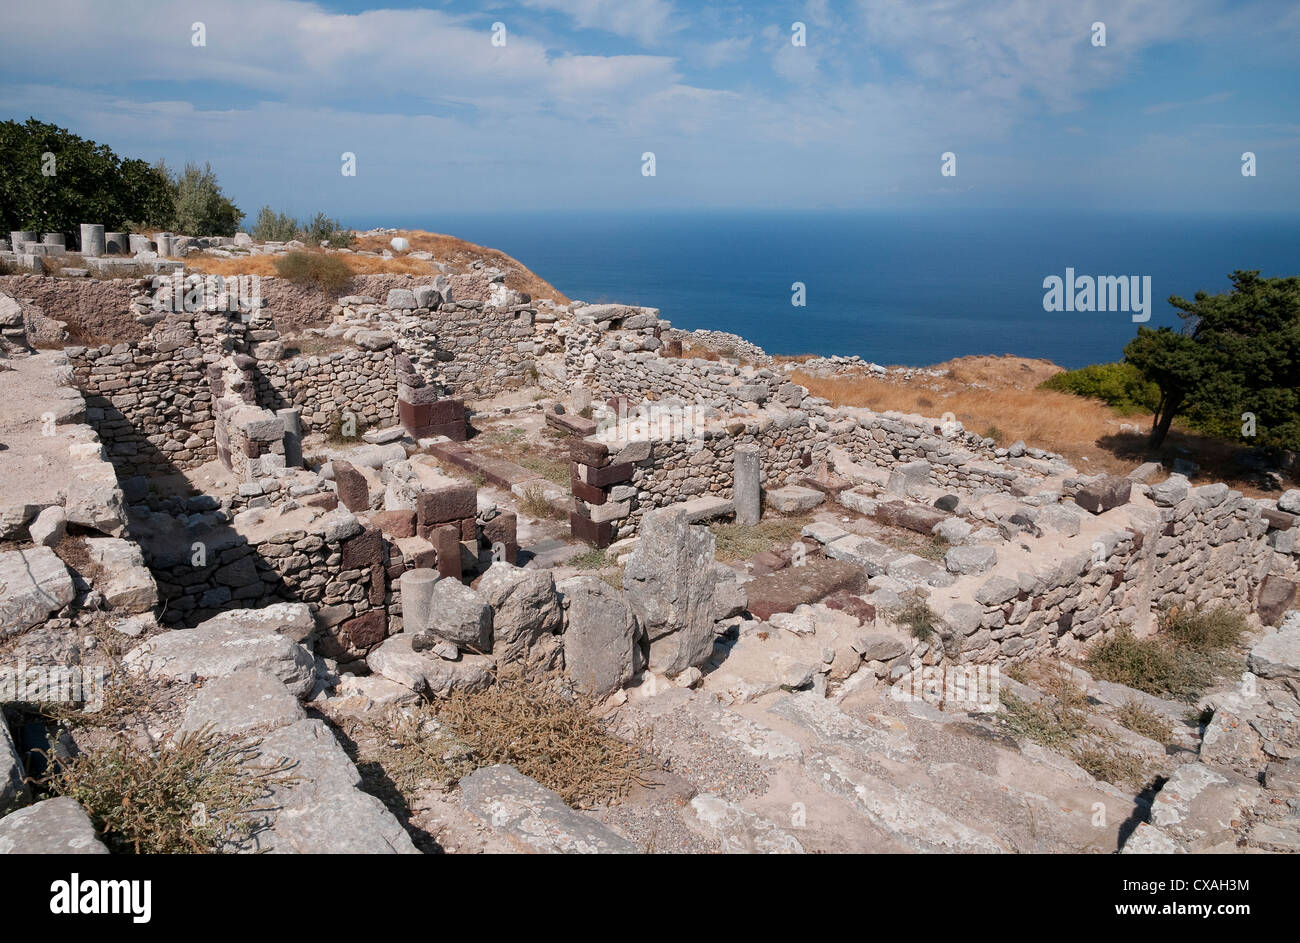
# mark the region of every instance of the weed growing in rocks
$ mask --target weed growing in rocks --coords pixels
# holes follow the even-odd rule
[[[636,785],[647,785],[657,765],[649,756],[643,742],[630,742],[611,735],[606,721],[596,715],[593,699],[564,685],[555,677],[532,679],[513,669],[502,669],[493,686],[479,692],[459,692],[398,716],[382,734],[383,746],[360,756],[361,763],[375,763],[408,801],[423,787],[448,788],[477,768],[506,763],[558,793],[569,806],[588,808],[616,801]]]
[[[1169,743],[1172,737],[1172,727],[1162,715],[1136,700],[1132,700],[1123,705],[1116,714],[1117,722],[1143,736],[1160,743]]]
[[[110,850],[120,853],[178,854],[227,851],[245,844],[258,828],[256,813],[261,812],[273,786],[294,782],[285,759],[273,765],[258,764],[260,741],[219,736],[206,730],[180,735],[174,744],[151,752],[125,736],[66,761],[41,785],[52,794],[74,798],[87,810]]]
[[[1193,700],[1236,665],[1229,651],[1237,645],[1245,628],[1244,618],[1230,610],[1219,608],[1202,613],[1172,610],[1162,618],[1160,629],[1154,636],[1137,638],[1128,627],[1121,627],[1112,637],[1097,644],[1088,656],[1087,667],[1098,677],[1158,696]]]
[[[931,640],[937,633],[938,617],[929,605],[924,592],[913,591],[905,595],[903,605],[888,612],[894,622],[907,628],[911,635],[918,640],[923,642]]]
[[[565,517],[564,511],[547,498],[541,487],[537,485],[531,485],[524,488],[524,493],[519,503],[519,511],[527,517],[537,520],[559,520]]]

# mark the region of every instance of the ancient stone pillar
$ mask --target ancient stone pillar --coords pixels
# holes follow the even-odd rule
[[[95,257],[102,256],[105,251],[105,227],[100,224],[80,224],[81,248],[81,255],[88,257]]]
[[[10,231],[10,243],[11,251],[18,253],[22,251],[22,244],[26,242],[35,242],[38,238],[38,234],[33,231]]]
[[[302,432],[301,421],[301,410],[297,407],[278,409],[275,414],[283,421],[285,432],[284,439],[285,461],[287,466],[301,467],[303,458],[301,447]]]
[[[129,242],[126,234],[119,232],[109,232],[105,234],[105,246],[107,254],[127,254],[129,251]]]
[[[62,233],[43,233],[41,240],[42,245],[62,249],[66,249],[66,236]]]
[[[426,632],[431,624],[434,588],[440,577],[437,571],[430,568],[417,568],[405,571],[400,578],[400,590],[404,633],[411,635],[418,635]]]
[[[143,235],[131,234],[128,238],[128,243],[131,254],[135,254],[141,252],[148,252],[153,251],[153,243],[148,237]]]
[[[154,238],[158,255],[164,257],[169,257],[173,254],[174,248],[174,238],[172,233],[157,233]]]
[[[734,450],[733,497],[736,509],[736,523],[746,525],[758,524],[761,514],[761,469],[759,455],[759,447],[755,445],[737,445]]]

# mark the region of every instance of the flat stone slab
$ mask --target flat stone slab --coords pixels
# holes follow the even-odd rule
[[[711,496],[704,496],[673,505],[681,511],[688,523],[694,524],[715,519],[734,516],[736,509],[734,500]]]
[[[305,697],[313,687],[315,676],[315,659],[311,652],[288,636],[275,631],[275,623],[259,618],[255,613],[246,620],[237,618],[246,611],[224,613],[192,629],[175,630],[152,638],[126,655],[124,660],[127,665],[153,675],[169,677],[188,683],[200,677],[211,679],[227,677],[246,669],[262,668],[278,678],[295,697]]]
[[[71,575],[61,559],[48,547],[42,546],[0,553],[0,637],[19,633],[47,619],[55,612],[72,601],[75,595]]]
[[[276,676],[261,668],[252,668],[239,671],[227,677],[215,679],[205,684],[188,708],[179,728],[180,732],[196,732],[206,727],[223,734],[236,734],[259,728],[277,728],[305,718],[306,714],[299,702]]]
[[[801,566],[791,566],[747,583],[749,611],[758,619],[767,620],[777,612],[793,612],[800,604],[813,603],[840,592],[856,592],[865,585],[865,575],[862,568],[844,560],[828,559],[811,559]]]
[[[405,829],[378,799],[360,790],[361,776],[325,723],[314,719],[305,719],[273,731],[262,740],[258,762],[270,765],[283,759],[292,764],[286,771],[298,781],[274,787],[268,805],[274,809],[268,816],[270,827],[254,835],[255,852],[314,854],[367,854],[418,853]]]
[[[98,837],[89,816],[74,799],[58,796],[24,808],[0,819],[0,854],[109,854],[108,850]]]
[[[1151,807],[1150,823],[1186,851],[1201,851],[1234,839],[1236,829],[1244,823],[1243,808],[1249,805],[1258,789],[1253,783],[1217,771],[1199,762],[1178,766],[1156,795]]]
[[[489,825],[511,836],[533,853],[562,854],[634,854],[640,851],[635,845],[593,818],[566,806],[558,795],[510,766],[498,765],[477,770],[460,781],[461,805]]]
[[[825,494],[814,489],[795,485],[788,485],[781,488],[764,491],[764,502],[767,507],[782,513],[796,513],[809,510],[821,504],[825,499]]]
[[[882,523],[927,535],[931,534],[935,526],[948,518],[949,514],[934,507],[908,504],[902,502],[893,501],[878,504],[874,517]]]
[[[1268,678],[1300,678],[1300,624],[1296,626],[1282,629],[1268,636],[1256,644],[1251,650],[1248,660],[1248,668],[1257,675]]]
[[[903,552],[891,548],[871,538],[851,534],[834,540],[826,546],[826,554],[833,559],[841,560],[861,568],[867,575],[872,577],[884,575],[890,564],[904,556]]]

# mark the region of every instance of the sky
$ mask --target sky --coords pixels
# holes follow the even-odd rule
[[[1081,209],[1210,213],[1297,212],[1300,199],[1300,3],[1279,0],[1104,2],[1100,0],[809,0],[791,3],[664,0],[528,0],[477,4],[272,1],[0,0],[0,119],[37,117],[109,145],[122,156],[211,164],[226,191],[251,218],[263,204],[301,217],[321,210],[350,224],[426,214],[550,210],[744,209],[817,210]],[[1242,176],[1242,153],[1255,153],[1256,176]],[[941,174],[944,153],[955,154],[955,177]],[[344,153],[355,154],[355,177],[342,174]],[[643,174],[645,153],[654,153],[655,176]],[[1093,44],[1097,22],[1105,23],[1105,46]],[[803,24],[806,45],[794,45],[796,24]]]

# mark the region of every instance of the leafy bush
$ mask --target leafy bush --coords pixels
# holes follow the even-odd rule
[[[1108,363],[1093,365],[1057,374],[1042,383],[1039,388],[1099,399],[1126,415],[1144,412],[1153,412],[1159,404],[1159,389],[1156,384],[1143,378],[1137,368],[1128,363]]]
[[[343,260],[336,256],[319,252],[291,251],[276,259],[275,264],[278,275],[291,281],[316,285],[325,290],[337,292],[345,286],[351,277],[351,272]]]
[[[1238,642],[1245,629],[1243,617],[1225,607],[1202,612],[1172,610],[1163,618],[1160,631],[1151,637],[1136,638],[1128,627],[1121,627],[1113,637],[1095,645],[1086,663],[1095,676],[1158,696],[1193,700],[1218,678],[1236,670],[1228,651]]]
[[[273,241],[286,242],[296,238],[298,231],[298,221],[287,214],[277,214],[268,206],[263,206],[259,212],[255,223],[251,230],[250,235],[259,242]]]
[[[196,236],[234,236],[244,215],[232,202],[223,195],[214,173],[208,163],[201,169],[191,162],[173,181],[175,192],[175,209],[173,225],[178,232]]]

